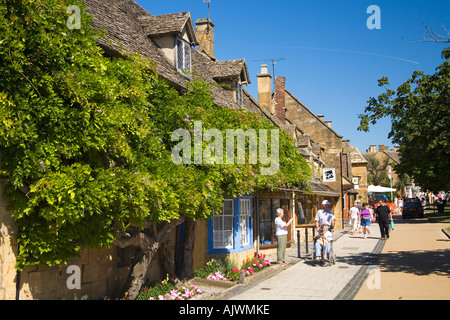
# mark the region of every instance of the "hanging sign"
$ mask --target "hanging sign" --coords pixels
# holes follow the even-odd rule
[[[335,182],[336,180],[335,168],[324,168],[323,171],[323,181],[326,182]]]

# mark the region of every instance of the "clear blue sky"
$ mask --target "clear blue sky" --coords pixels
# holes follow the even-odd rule
[[[285,58],[275,64],[275,76],[286,76],[286,88],[316,114],[324,114],[326,120],[331,120],[334,130],[363,152],[371,145],[384,144],[393,147],[388,135],[391,123],[387,118],[371,128],[369,133],[357,131],[359,120],[357,115],[363,112],[369,98],[377,96],[384,91],[377,86],[377,79],[387,75],[393,89],[408,79],[416,69],[431,74],[442,61],[440,53],[447,45],[434,43],[410,43],[406,42],[421,40],[426,31],[422,23],[426,23],[430,28],[443,34],[442,24],[450,31],[450,0],[359,0],[325,1],[211,0],[211,19],[215,25],[215,56],[220,60],[246,58],[251,84],[245,88],[257,99],[257,75],[264,61],[254,61],[275,58]],[[208,16],[208,6],[201,0],[169,0],[165,1],[135,0],[153,15],[189,11],[194,21]],[[366,23],[371,14],[365,12],[371,4],[380,7],[381,29],[368,29]]]

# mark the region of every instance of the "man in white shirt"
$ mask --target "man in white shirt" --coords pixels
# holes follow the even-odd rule
[[[275,234],[277,238],[277,261],[280,262],[284,263],[285,261],[286,245],[287,239],[287,235],[288,233],[287,228],[291,223],[294,219],[295,218],[291,218],[288,222],[284,222],[282,219],[284,215],[284,213],[283,209],[279,208],[276,211],[275,227]]]
[[[331,203],[327,200],[324,200],[322,203],[323,209],[318,210],[317,214],[315,218],[316,229],[319,230],[320,226],[324,224],[330,226],[329,231],[333,231],[335,224],[335,217],[333,212],[330,208]]]

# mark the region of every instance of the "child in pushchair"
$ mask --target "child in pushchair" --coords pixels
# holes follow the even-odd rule
[[[314,238],[314,261],[323,262],[328,262],[334,265],[335,261],[335,257],[334,252],[332,246],[332,233],[328,230],[329,226],[323,223],[318,231],[318,234]]]

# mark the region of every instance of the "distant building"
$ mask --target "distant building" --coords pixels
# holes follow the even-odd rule
[[[382,145],[378,145],[378,151],[376,145],[370,145],[369,149],[365,150],[367,151],[362,154],[365,160],[369,162],[371,158],[378,160],[379,164],[377,170],[387,170],[389,165],[391,166],[392,186],[395,187],[400,181],[399,175],[395,172],[394,167],[395,165],[400,163],[400,157],[398,151],[398,146],[396,146],[390,151],[388,146]],[[400,194],[405,194],[406,190],[403,190],[398,192],[400,196]],[[370,174],[370,167],[368,167],[368,174]],[[390,185],[385,185],[386,187],[390,187]]]
[[[363,203],[368,201],[368,194],[367,190],[368,186],[367,175],[367,166],[368,162],[363,156],[360,152],[356,146],[350,146],[350,157],[353,175],[352,180],[354,187],[358,192],[358,193],[354,200],[359,200]]]

